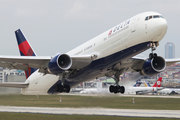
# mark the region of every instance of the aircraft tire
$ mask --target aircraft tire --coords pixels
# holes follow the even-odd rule
[[[120,92],[123,94],[125,91],[125,87],[123,86],[120,87]]]
[[[63,87],[64,86],[60,85],[58,86],[58,90],[60,93],[63,92]]]
[[[118,86],[114,86],[114,93],[117,94],[118,92]]]
[[[154,53],[154,58],[158,56],[156,55],[158,54]]]
[[[152,59],[154,56],[154,54],[152,53],[149,54],[149,59]]]
[[[112,84],[109,88],[109,92],[112,93],[114,92],[114,86]]]
[[[70,92],[70,86],[69,85],[65,85],[64,88],[65,88],[65,92],[68,93]]]

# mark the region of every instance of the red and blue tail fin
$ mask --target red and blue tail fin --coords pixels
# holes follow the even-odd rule
[[[32,50],[32,48],[23,34],[19,28],[17,31],[15,31],[16,38],[18,43],[18,45],[20,52],[21,56],[36,56],[35,52]]]
[[[36,56],[36,55],[31,46],[23,34],[20,29],[19,29],[15,31],[15,33],[19,49],[21,57],[22,56]],[[26,75],[26,78],[28,78],[31,74],[37,70],[36,68],[31,68],[29,66],[27,71],[25,71]]]
[[[142,83],[143,82],[137,81],[136,80],[136,85],[135,83],[134,87],[139,87]]]
[[[162,79],[162,77],[160,77],[157,81],[152,87],[161,87]]]

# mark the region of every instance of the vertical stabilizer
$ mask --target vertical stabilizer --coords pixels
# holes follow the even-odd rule
[[[161,87],[162,79],[162,77],[160,77],[157,81],[152,87]]]
[[[20,29],[19,29],[15,31],[15,33],[19,49],[21,57],[22,56],[36,56],[36,55],[31,46],[23,34]],[[25,70],[26,76],[27,79],[31,74],[37,70],[36,68],[30,68],[30,66],[26,72]]]
[[[145,79],[144,83],[145,87],[151,87],[151,86]]]
[[[136,85],[135,83],[134,87],[139,87],[142,83],[143,82],[137,81],[136,80]]]

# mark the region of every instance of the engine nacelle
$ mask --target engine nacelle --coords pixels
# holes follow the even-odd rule
[[[48,71],[53,74],[58,75],[58,74],[63,72],[64,71],[69,69],[72,65],[72,59],[68,56],[70,55],[64,54],[60,54],[56,56],[51,59],[48,65]]]
[[[164,71],[164,70],[166,67],[166,63],[164,59],[165,58],[163,58],[159,56],[156,57],[151,59],[146,60],[145,63],[144,63],[142,68],[140,72],[142,76],[143,75],[151,75],[149,76],[154,75],[155,75],[163,71]]]

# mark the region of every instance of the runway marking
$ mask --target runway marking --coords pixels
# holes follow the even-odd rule
[[[166,118],[180,118],[180,110],[152,110],[134,109],[118,109],[100,108],[61,108],[43,107],[25,107],[7,106],[0,106],[0,112],[9,112],[22,113],[26,113],[43,114],[54,114],[71,115],[94,115],[111,116],[119,116],[136,117],[149,117]]]

